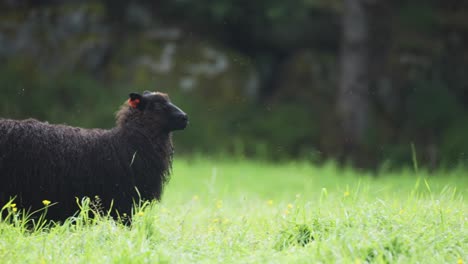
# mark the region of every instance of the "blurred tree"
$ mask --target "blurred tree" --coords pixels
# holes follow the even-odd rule
[[[365,133],[368,124],[369,110],[369,98],[368,94],[369,90],[368,61],[368,43],[369,37],[368,10],[366,7],[366,0],[344,0],[344,5],[342,19],[341,66],[341,78],[339,84],[337,99],[337,111],[343,134],[342,139],[343,153],[344,157],[348,157],[358,151],[363,145]]]

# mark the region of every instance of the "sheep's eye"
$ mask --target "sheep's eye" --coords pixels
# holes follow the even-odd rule
[[[156,101],[151,104],[152,108],[152,109],[157,110],[162,110],[166,107],[167,103],[162,101]]]
[[[163,108],[162,107],[160,103],[159,102],[155,102],[152,104],[152,108],[156,110],[159,109]]]

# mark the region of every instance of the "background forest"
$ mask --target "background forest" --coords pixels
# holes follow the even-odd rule
[[[367,168],[401,166],[413,163],[412,154],[417,154],[418,162],[431,168],[457,166],[466,162],[468,123],[468,1],[336,0],[248,0],[109,1],[47,1],[0,0],[0,117],[23,118],[33,117],[51,122],[88,127],[111,127],[114,123],[113,115],[130,91],[157,90],[169,93],[173,101],[189,114],[191,121],[189,129],[175,135],[176,152],[185,154],[228,155],[271,160],[302,159],[318,162],[333,159]]]

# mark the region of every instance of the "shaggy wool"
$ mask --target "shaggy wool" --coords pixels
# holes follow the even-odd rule
[[[171,167],[173,148],[170,131],[184,129],[187,124],[187,115],[169,101],[168,96],[162,93],[145,92],[143,95],[132,93],[129,99],[116,114],[116,126],[111,129],[87,129],[62,125],[55,125],[31,119],[21,120],[0,119],[0,207],[14,197],[18,207],[33,211],[44,207],[42,200],[48,200],[55,204],[48,209],[48,219],[63,220],[77,212],[78,208],[76,198],[98,196],[103,208],[108,209],[113,204],[112,212],[131,214],[132,205],[141,199],[145,200],[160,199],[164,184],[168,181]]]

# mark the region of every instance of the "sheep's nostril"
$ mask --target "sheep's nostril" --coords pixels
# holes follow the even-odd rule
[[[189,123],[187,114],[183,113],[178,113],[174,115],[173,115],[170,122],[171,130],[181,130],[186,128],[187,127]]]
[[[188,120],[188,116],[185,114],[179,114],[181,115],[177,115],[176,119],[179,121],[187,122]]]

